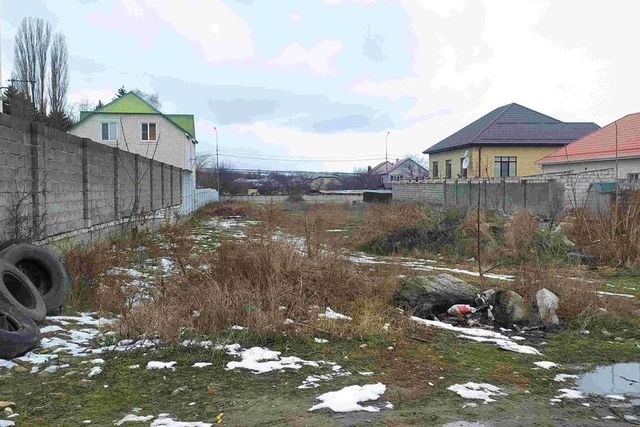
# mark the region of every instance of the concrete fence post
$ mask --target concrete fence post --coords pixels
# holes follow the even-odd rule
[[[505,177],[502,177],[501,181],[502,187],[502,209],[503,213],[506,213],[506,182]]]
[[[30,125],[30,146],[31,168],[31,187],[32,209],[32,221],[34,230],[39,230],[40,208],[40,190],[39,171],[40,167],[39,162],[39,141],[38,134],[40,130],[37,123],[32,122]]]
[[[459,181],[456,177],[454,184],[455,185],[454,189],[454,193],[455,207],[458,207],[458,202],[459,204],[458,197],[458,187]]]
[[[114,220],[118,220],[120,218],[119,203],[119,171],[118,152],[118,148],[113,147],[113,168],[114,172],[113,177],[113,193],[114,215]]]
[[[150,194],[149,198],[150,202],[150,212],[154,212],[154,177],[153,173],[154,165],[154,161],[153,159],[149,159],[149,170]]]
[[[161,177],[160,175],[161,187],[161,208],[165,208],[165,175],[164,173],[165,165],[164,163],[160,163]]]
[[[82,138],[81,143],[82,172],[82,189],[83,211],[83,215],[84,227],[87,228],[91,225],[90,223],[89,200],[89,178],[88,155],[88,143],[89,139],[85,138]]]
[[[445,209],[446,211],[447,205],[447,183],[446,178],[443,182],[442,186],[443,198],[443,209]]]
[[[174,174],[173,169],[174,169],[173,165],[170,165],[170,198],[171,206],[175,205],[174,204],[174,186],[173,182],[174,182],[173,176]]]
[[[468,207],[471,208],[472,206],[472,181],[470,178],[468,181]]]
[[[527,208],[527,182],[526,180],[522,180],[521,182],[523,189],[523,200],[524,210],[528,209]]]
[[[139,173],[139,161],[140,157],[139,154],[134,154],[134,180],[133,184],[134,188],[134,209],[131,214],[133,216],[137,216],[140,209],[140,204],[139,206],[140,198],[140,193],[141,181]]]

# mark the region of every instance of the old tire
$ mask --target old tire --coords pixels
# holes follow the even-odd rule
[[[46,316],[46,306],[43,297],[27,276],[19,269],[15,266],[0,259],[0,299],[13,307],[13,311],[21,314],[30,318],[36,323],[40,323],[44,321]]]
[[[0,252],[0,258],[17,267],[28,277],[43,297],[46,308],[46,315],[56,315],[60,313],[65,303],[69,290],[69,280],[63,263],[57,256],[47,249],[37,246],[25,243],[21,243],[12,245]]]
[[[34,348],[39,344],[40,336],[39,328],[32,319],[23,315],[16,311],[14,307],[7,303],[0,301],[0,358],[5,359],[11,359],[20,356]]]

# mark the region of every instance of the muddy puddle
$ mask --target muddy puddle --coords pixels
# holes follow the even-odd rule
[[[640,363],[637,362],[633,363],[621,363],[598,367],[592,371],[582,375],[578,380],[577,384],[580,391],[586,394],[600,395],[604,396],[613,395],[623,395],[629,397],[633,397],[636,402],[640,402]]]

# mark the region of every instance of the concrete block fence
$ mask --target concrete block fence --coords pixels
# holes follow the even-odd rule
[[[73,135],[4,114],[0,114],[0,241],[14,237],[16,233],[32,232],[42,239],[87,233],[100,229],[113,228],[129,220],[136,200],[141,210],[154,217],[167,215],[180,206],[182,199],[182,176],[191,172],[179,168]]]

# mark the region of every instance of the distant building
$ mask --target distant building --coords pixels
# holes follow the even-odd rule
[[[408,180],[421,179],[425,179],[430,175],[427,169],[411,158],[407,158],[401,161],[398,161],[389,168],[387,173],[382,174],[382,181],[385,188],[391,188],[393,183]]]
[[[598,125],[594,123],[570,123],[561,121],[515,103],[511,103],[496,109],[468,125],[424,151],[429,157],[431,179],[454,179],[460,177],[510,177],[541,174],[541,167],[535,162],[540,158],[598,129]],[[465,169],[465,155],[468,163]]]
[[[339,190],[342,186],[342,180],[340,177],[333,175],[325,175],[316,177],[310,181],[309,186],[310,190],[317,192],[321,190]]]

